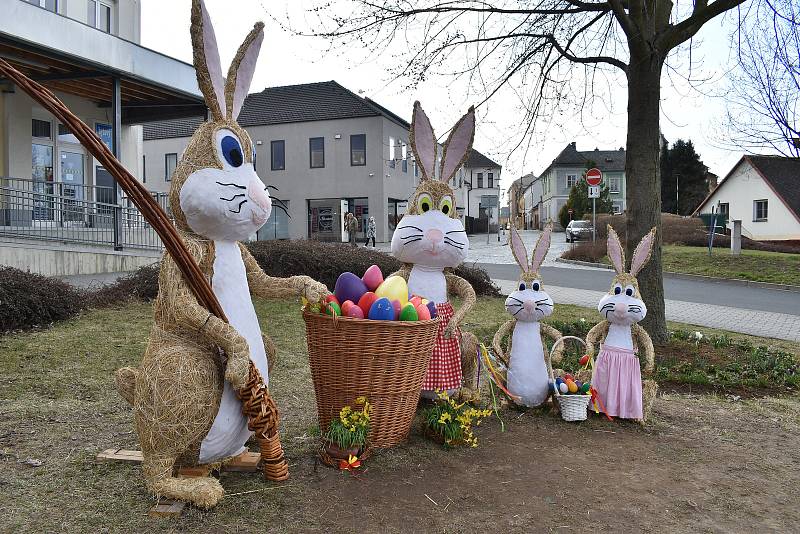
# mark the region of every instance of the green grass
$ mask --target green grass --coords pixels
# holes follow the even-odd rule
[[[709,257],[707,248],[667,245],[663,249],[662,259],[664,271],[724,278],[794,285],[800,286],[800,254],[794,254],[748,250],[743,250],[739,257],[731,255],[729,250],[715,249],[713,255]]]

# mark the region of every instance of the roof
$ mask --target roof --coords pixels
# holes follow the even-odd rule
[[[567,145],[541,174],[543,176],[547,174],[553,167],[576,167],[574,166],[586,167],[587,163],[591,162],[603,172],[623,172],[625,168],[626,151],[621,148],[617,150],[602,150],[596,149],[588,151],[578,151],[576,147],[576,143],[572,142]]]
[[[526,190],[537,178],[533,173],[529,173],[513,181],[511,185],[508,190],[511,191],[514,187],[518,187],[522,191]]]
[[[725,177],[703,201],[696,209],[693,214],[699,213],[713,195],[728,182],[728,179],[743,162],[748,162],[759,174],[800,222],[800,158],[792,158],[781,156],[759,155],[744,155]]]
[[[246,98],[237,122],[243,127],[368,117],[383,116],[405,128],[410,128],[410,123],[370,99],[361,97],[334,81],[265,88],[262,92],[248,94]],[[201,117],[144,125],[144,140],[149,140],[190,136],[202,121]]]
[[[470,168],[482,168],[480,167],[488,168],[495,167],[500,168],[501,166],[486,156],[475,149],[471,149],[470,153],[463,167]]]

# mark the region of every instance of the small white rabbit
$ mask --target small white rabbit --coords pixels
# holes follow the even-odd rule
[[[595,344],[600,342],[600,352],[596,361],[592,378],[592,386],[597,392],[601,409],[609,416],[645,421],[657,389],[657,384],[651,380],[642,382],[638,351],[644,351],[645,372],[650,373],[654,367],[654,348],[651,339],[645,330],[637,324],[646,316],[647,310],[641,297],[636,276],[649,260],[655,240],[655,227],[643,238],[634,251],[629,274],[625,269],[625,252],[617,234],[609,224],[607,243],[608,256],[616,272],[610,291],[599,300],[598,309],[604,320],[591,329],[587,335],[588,352],[593,353]]]
[[[511,249],[516,260],[522,269],[518,289],[509,295],[505,303],[505,308],[514,317],[502,325],[495,335],[493,341],[493,347],[497,355],[507,363],[507,388],[511,394],[518,398],[517,403],[530,407],[538,406],[545,402],[549,395],[549,375],[546,347],[542,340],[542,334],[555,339],[561,338],[561,333],[551,326],[539,322],[553,313],[553,300],[543,289],[540,275],[538,271],[550,247],[552,230],[552,222],[546,228],[537,242],[530,265],[528,264],[526,247],[516,229],[512,228],[510,237]],[[510,358],[506,359],[501,346],[502,339],[510,330],[512,334],[509,346]],[[559,347],[553,355],[553,361],[560,361],[563,348]]]

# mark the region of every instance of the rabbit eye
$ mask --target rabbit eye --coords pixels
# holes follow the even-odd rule
[[[535,291],[539,291],[541,286],[539,281],[534,281],[532,285],[532,289]]]
[[[423,193],[418,199],[417,204],[418,210],[423,213],[427,212],[432,209],[433,203],[431,196],[427,193]]]
[[[241,147],[237,139],[232,136],[228,135],[223,137],[220,144],[222,154],[228,164],[235,168],[240,167],[243,163],[244,159]]]
[[[625,294],[628,296],[633,296],[634,292],[633,288],[631,286],[627,286],[625,290]]]
[[[521,282],[519,286],[519,290],[522,291],[526,290],[526,284],[523,282]]]
[[[614,287],[614,294],[617,295],[621,294],[622,290],[622,287],[618,285]]]
[[[440,210],[443,214],[448,215],[452,212],[453,206],[453,199],[448,195],[441,199],[440,204]]]

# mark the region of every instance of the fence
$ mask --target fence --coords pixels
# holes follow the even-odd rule
[[[11,178],[0,178],[0,236],[6,237],[109,246],[118,246],[124,248],[159,249],[164,248],[157,234],[128,198],[121,197],[118,205],[113,203],[114,192],[112,187],[82,185]],[[154,198],[171,217],[166,193],[152,193]]]

